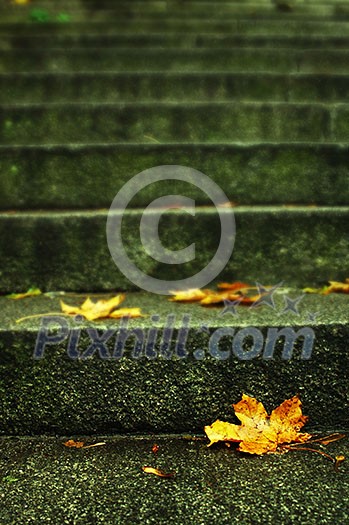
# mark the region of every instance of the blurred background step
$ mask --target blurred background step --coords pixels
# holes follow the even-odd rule
[[[194,167],[208,176],[220,186],[230,200],[237,204],[254,205],[286,203],[290,204],[345,205],[349,202],[349,145],[329,144],[291,144],[287,143],[223,144],[212,145],[204,144],[131,144],[35,146],[1,146],[0,151],[0,166],[1,178],[0,209],[6,210],[25,209],[88,209],[109,208],[116,194],[128,180],[145,169],[174,162],[180,165]],[[162,195],[162,189],[153,184],[139,191],[132,201],[135,207],[146,206],[154,199]],[[189,197],[195,200],[197,205],[211,205],[209,197],[195,186],[185,187]],[[172,190],[179,193],[184,189],[173,181]]]
[[[42,30],[37,34],[28,33],[14,34],[0,34],[0,46],[2,50],[9,49],[41,49],[64,48],[68,49],[77,48],[99,48],[132,47],[141,48],[145,47],[174,48],[210,48],[253,47],[257,48],[264,47],[270,47],[294,49],[349,49],[349,36],[339,36],[277,35],[268,33],[255,36],[251,35],[224,33],[211,33],[153,32],[141,34],[137,32],[133,33],[95,34],[51,34]]]
[[[0,253],[0,292],[21,291],[35,285],[44,290],[88,291],[108,291],[118,289],[136,289],[134,285],[118,270],[111,259],[106,240],[107,210],[72,211],[2,212],[0,216],[0,236],[6,249]],[[217,279],[226,280],[234,276],[243,281],[277,282],[284,281],[291,286],[313,285],[330,279],[337,280],[346,278],[349,256],[349,240],[347,230],[349,207],[238,206],[233,209],[236,223],[236,240],[232,257]],[[146,253],[138,235],[144,209],[132,209],[132,201],[123,216],[121,233],[125,250],[131,260],[144,272],[159,279],[182,279],[196,274],[197,268],[204,268],[217,250],[221,233],[219,216],[215,207],[196,207],[195,219],[184,210],[171,210],[164,213],[161,219],[159,234],[162,244],[172,250],[178,250],[195,243],[195,258],[187,263],[171,265],[159,262]],[[173,192],[172,182],[162,187],[165,195]],[[224,207],[222,213],[231,214],[231,208]]]
[[[263,3],[254,2],[244,3],[231,2],[227,3],[197,2],[184,2],[180,4],[174,4],[163,2],[119,2],[118,4],[106,6],[102,8],[87,4],[77,8],[72,6],[65,7],[55,4],[41,8],[31,4],[27,6],[18,6],[5,10],[2,15],[1,24],[16,21],[38,21],[42,23],[57,19],[63,23],[78,22],[88,20],[91,16],[96,21],[134,17],[150,16],[154,18],[179,17],[190,17],[207,18],[211,16],[215,17],[244,17],[248,16],[262,18],[280,18],[280,13],[273,2]],[[297,5],[282,17],[286,19],[300,19],[305,16],[316,19],[336,17],[336,16],[349,17],[349,6],[328,4],[324,2],[315,6],[311,4],[301,4]]]
[[[166,20],[142,17],[140,20],[128,19],[100,22],[95,22],[91,20],[84,22],[72,22],[65,24],[57,22],[40,23],[28,22],[0,23],[0,34],[12,34],[19,35],[23,33],[36,35],[44,31],[50,33],[63,35],[81,33],[95,33],[108,34],[136,32],[142,33],[155,31],[160,32],[174,31],[191,33],[214,32],[228,32],[249,35],[262,35],[268,32],[275,35],[311,35],[324,36],[329,35],[337,37],[348,37],[349,22],[341,19],[335,21],[323,20],[310,20],[303,16],[298,20],[282,19],[268,20],[248,17],[227,19],[223,17],[214,20],[211,16],[207,19],[187,18],[180,17],[176,18],[171,17]]]
[[[206,308],[196,304],[182,304],[169,302],[166,297],[143,293],[128,293],[124,305],[141,308],[146,317],[124,321],[109,319],[76,324],[74,318],[60,317],[59,323],[51,321],[47,325],[47,335],[61,334],[60,342],[49,344],[37,351],[41,358],[33,359],[39,328],[42,324],[42,314],[61,311],[59,298],[72,305],[80,305],[87,296],[38,297],[22,301],[0,298],[1,317],[0,330],[0,433],[9,435],[38,434],[74,435],[134,432],[202,432],[205,424],[210,424],[218,418],[224,421],[235,421],[231,404],[240,400],[242,392],[252,395],[264,403],[269,412],[283,401],[298,393],[303,403],[303,413],[310,417],[308,429],[326,431],[349,429],[348,366],[347,340],[349,335],[347,297],[338,293],[327,296],[307,295],[298,303],[299,314],[285,312],[285,296],[293,299],[302,296],[301,290],[288,288],[274,292],[275,309],[265,305],[258,308],[238,307],[237,315],[224,314],[222,307]],[[285,337],[279,336],[269,359],[265,358],[265,345],[274,330],[289,329],[290,354],[284,355]],[[87,357],[94,333],[87,333],[88,328],[97,329],[99,337],[110,330],[106,346]],[[245,340],[244,347],[232,346],[233,336],[252,328],[260,346],[252,346],[252,339]],[[169,325],[168,315],[174,315],[171,343],[164,358],[161,348],[165,327]],[[154,344],[144,345],[140,355],[134,352],[136,338],[132,333],[133,328],[138,330],[139,341],[146,340],[153,329]],[[67,354],[69,329],[76,330],[82,330],[74,353]],[[188,329],[185,352],[175,345],[186,316]],[[305,333],[309,337],[307,359],[302,352]],[[37,318],[16,323],[17,318],[40,313]],[[114,354],[118,331],[120,347]],[[218,347],[213,342],[221,336]],[[326,463],[327,470],[334,467]],[[304,328],[303,336],[298,332]]]
[[[8,50],[2,50],[0,58],[0,72],[37,72],[110,71],[226,71],[275,72],[336,74],[349,72],[349,50],[344,49],[310,49],[304,50],[281,48],[276,51],[272,48],[204,48],[192,49],[170,48],[148,48],[141,50],[137,48],[119,48],[77,48],[68,50],[63,48],[42,50],[35,49],[25,50],[20,49]]]
[[[0,134],[0,143],[9,145],[77,143],[141,143],[168,142],[177,143],[200,142],[206,143],[266,141],[313,142],[349,142],[349,104],[310,104],[280,103],[234,102],[171,103],[167,102],[108,103],[98,103],[40,104],[36,105],[28,104],[4,105],[0,107],[2,126]]]
[[[0,74],[0,100],[1,104],[56,102],[123,102],[170,101],[185,102],[226,101],[295,102],[303,103],[326,102],[330,103],[347,102],[349,93],[349,77],[344,74],[324,74],[244,72],[189,72],[168,71],[164,72],[111,72],[47,72],[5,73]]]

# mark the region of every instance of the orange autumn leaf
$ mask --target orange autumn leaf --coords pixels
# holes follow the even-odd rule
[[[217,284],[218,289],[217,291],[206,289],[191,289],[180,291],[171,291],[170,293],[175,296],[169,299],[170,301],[183,302],[198,302],[203,306],[219,305],[220,304],[227,300],[232,301],[238,301],[238,304],[245,305],[251,305],[262,296],[258,295],[248,295],[248,292],[252,290],[256,290],[256,287],[250,285],[242,282],[237,281],[229,283],[226,282]]]
[[[292,442],[303,443],[309,440],[313,435],[306,433],[301,433],[300,430],[306,422],[308,418],[302,414],[300,399],[296,396],[284,401],[280,406],[273,410],[269,417],[262,403],[258,402],[256,399],[243,394],[242,399],[239,403],[233,405],[236,415],[242,424],[238,425],[218,420],[209,426],[205,426],[205,432],[210,441],[209,446],[216,442],[222,441],[239,443],[238,450],[252,454],[261,454],[269,452],[276,452],[279,445]]]
[[[218,283],[217,288],[222,290],[239,291],[247,290],[252,289],[256,289],[256,287],[254,287],[248,284],[242,282],[236,281],[237,282],[227,283],[228,282]]]
[[[106,445],[106,442],[100,442],[93,444],[85,446],[84,442],[82,442],[71,440],[69,440],[62,444],[64,444],[64,446],[71,448],[82,448],[87,449],[96,447]]]
[[[170,478],[175,476],[175,472],[172,472],[166,473],[156,468],[155,468],[148,466],[143,466],[142,469],[145,473],[148,473],[153,474],[160,477],[166,478]]]
[[[208,306],[222,303],[227,300],[232,301],[238,301],[240,305],[250,305],[262,297],[259,295],[250,296],[246,295],[242,295],[234,292],[227,291],[229,292],[220,292],[209,294],[202,300],[201,299],[200,304],[204,306]]]
[[[152,451],[155,455],[159,450],[159,448],[160,448],[158,444],[155,443],[152,447]]]
[[[138,317],[142,315],[139,308],[130,308],[116,309],[125,299],[125,294],[120,294],[108,300],[102,299],[94,302],[88,297],[80,307],[76,306],[70,306],[61,301],[61,307],[63,312],[70,315],[81,315],[90,321],[102,318],[113,318],[115,319],[127,316],[128,317]]]
[[[342,282],[333,281],[329,281],[329,286],[325,288],[324,293],[323,291],[324,294],[335,293],[342,293],[349,294],[349,278],[347,278],[344,283]]]
[[[82,448],[84,447],[84,443],[79,441],[76,441],[71,439],[63,443],[64,445],[65,446],[71,448]]]
[[[212,293],[210,290],[192,289],[187,289],[189,290],[179,291],[171,291],[169,292],[175,296],[169,299],[170,301],[179,302],[195,302],[200,301],[205,298],[207,294]]]

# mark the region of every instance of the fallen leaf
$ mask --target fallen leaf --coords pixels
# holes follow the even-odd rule
[[[19,5],[25,5],[30,3],[30,0],[12,0],[14,4]]]
[[[243,282],[236,281],[231,283],[225,282],[217,284],[218,291],[206,289],[191,289],[180,291],[171,291],[170,293],[175,296],[169,299],[170,301],[183,302],[198,302],[200,305],[205,306],[217,305],[222,303],[227,300],[232,301],[238,301],[238,304],[243,305],[250,305],[262,297],[259,295],[249,295],[250,290],[256,290],[256,287]]]
[[[301,403],[297,395],[289,399],[284,401],[280,406],[273,410],[269,417],[263,405],[254,398],[244,394],[241,401],[233,406],[237,417],[242,422],[241,426],[218,420],[209,426],[205,426],[205,431],[210,441],[209,446],[218,441],[239,442],[238,450],[254,454],[262,454],[268,452],[276,452],[279,445],[286,443],[296,442],[303,443],[309,440],[312,436],[307,433],[300,433],[300,430],[306,422],[308,418],[302,414],[301,407]]]
[[[152,447],[152,451],[155,455],[159,450],[159,448],[160,448],[158,444],[154,444]]]
[[[234,292],[220,292],[216,293],[210,294],[200,301],[200,304],[204,306],[208,306],[216,304],[220,304],[227,300],[232,301],[230,302],[237,301],[239,305],[250,305],[262,297],[259,295],[250,296],[246,295],[238,294]]]
[[[187,289],[189,290],[179,291],[171,291],[169,292],[175,296],[169,299],[170,301],[181,302],[196,302],[200,301],[206,297],[209,293],[214,293],[209,290],[193,289]]]
[[[132,308],[123,308],[115,310],[114,311],[110,313],[108,317],[112,318],[117,319],[124,317],[130,317],[134,318],[138,317],[142,317],[143,315],[140,308],[136,307]]]
[[[335,470],[338,471],[340,464],[344,462],[345,460],[345,456],[343,455],[339,455],[335,457]]]
[[[316,293],[326,295],[332,293],[342,293],[349,294],[349,278],[345,278],[345,282],[329,281],[329,285],[318,289],[316,288],[305,288],[304,287],[303,292],[308,293]]]
[[[27,292],[23,293],[15,293],[7,295],[6,297],[12,299],[17,300],[29,297],[32,297],[37,296],[42,294],[41,290],[37,288],[29,288]]]
[[[63,312],[70,315],[81,315],[90,321],[102,318],[113,318],[115,319],[123,317],[137,317],[142,316],[140,308],[125,308],[117,310],[116,309],[125,299],[125,294],[120,294],[108,300],[102,299],[94,302],[88,297],[80,307],[68,305],[61,301],[61,307]]]
[[[71,439],[63,443],[64,445],[65,446],[71,448],[83,448],[85,443],[77,441]]]
[[[145,473],[153,474],[160,477],[167,478],[171,478],[175,476],[175,472],[166,473],[156,468],[155,468],[148,466],[143,466],[142,469]]]
[[[85,446],[84,442],[82,442],[71,440],[69,440],[64,443],[63,443],[66,447],[73,448],[82,448],[86,449],[104,445],[106,445],[106,442],[101,442]]]
[[[348,294],[349,292],[349,278],[347,278],[344,283],[342,282],[333,281],[329,281],[329,286],[325,289],[323,293],[325,294],[334,293],[343,293]]]
[[[228,282],[218,283],[217,288],[222,290],[239,291],[252,289],[256,289],[256,287],[252,287],[251,285],[241,282],[237,281],[236,282],[226,283]]]

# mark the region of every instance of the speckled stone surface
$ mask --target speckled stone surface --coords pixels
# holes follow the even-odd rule
[[[240,400],[242,392],[258,397],[270,411],[285,399],[299,392],[312,429],[349,427],[348,363],[348,317],[349,297],[344,295],[318,296],[309,294],[299,302],[299,314],[285,311],[284,292],[275,296],[276,310],[266,305],[253,309],[238,306],[237,317],[221,308],[204,308],[198,305],[171,303],[166,298],[143,293],[128,294],[124,306],[140,306],[147,317],[131,320],[125,328],[128,335],[123,352],[114,354],[116,340],[121,331],[121,321],[105,320],[79,325],[72,319],[66,319],[69,328],[76,330],[81,326],[81,336],[76,353],[67,355],[68,336],[59,343],[46,346],[40,359],[34,359],[33,354],[41,320],[36,318],[16,324],[15,320],[23,316],[60,311],[58,298],[40,297],[18,301],[2,298],[0,304],[2,319],[0,334],[0,403],[1,433],[6,434],[25,434],[83,432],[87,434],[131,432],[180,432],[201,431],[204,425],[219,417],[234,420],[231,404]],[[302,359],[302,339],[297,340],[289,360],[283,358],[284,338],[278,338],[272,359],[266,359],[264,353],[269,329],[285,327],[299,329],[306,326],[314,331],[312,351],[308,359]],[[247,359],[231,345],[238,333],[249,327],[254,328],[263,340],[264,349]],[[148,339],[153,328],[157,331],[154,346],[137,354],[133,353],[135,340],[128,330],[137,329]],[[94,337],[101,336],[106,329],[112,330],[105,349],[87,352],[92,340],[87,330],[92,327],[99,331]],[[175,315],[170,351],[166,358],[160,348],[169,314]],[[189,316],[185,353],[174,348],[185,315]],[[212,338],[218,329],[229,330],[219,342],[219,350],[227,353],[225,359],[211,351]],[[64,300],[70,304],[81,304],[83,296],[68,297]],[[286,294],[293,299],[300,295],[300,290],[288,290]],[[48,330],[49,337],[56,334],[54,323]],[[243,350],[251,351],[251,340]]]
[[[349,519],[349,490],[348,463],[344,462],[337,473],[329,460],[315,453],[301,451],[261,456],[245,455],[223,445],[207,448],[207,439],[193,440],[179,436],[116,437],[82,438],[89,444],[104,440],[107,445],[90,449],[68,449],[62,445],[65,439],[50,438],[22,439],[0,438],[0,508],[2,525],[17,524],[56,523],[69,525],[130,524],[156,524],[245,525],[273,524],[292,525],[319,525],[346,524]],[[324,447],[331,456],[342,454],[349,455],[348,438]],[[141,471],[146,464],[170,472],[176,472],[176,478],[164,479]],[[160,447],[156,457],[151,450],[154,442]]]
[[[239,206],[235,208],[221,208],[221,213],[230,216],[234,212],[236,228],[236,236],[233,253],[224,269],[217,277],[221,280],[237,279],[273,284],[283,281],[289,286],[310,286],[329,280],[340,280],[346,278],[349,264],[349,240],[347,226],[349,215],[349,207],[275,206]],[[44,291],[56,290],[75,291],[106,291],[118,289],[135,290],[135,285],[122,274],[112,259],[107,245],[106,230],[108,212],[104,210],[87,211],[61,211],[11,212],[0,214],[0,237],[5,249],[0,251],[0,292],[22,291],[32,286],[38,286]],[[221,226],[217,209],[213,206],[196,206],[195,217],[180,209],[173,209],[162,213],[159,225],[159,241],[167,248],[174,251],[182,249],[195,243],[195,257],[184,264],[168,264],[157,261],[155,248],[151,246],[154,257],[147,254],[139,236],[139,228],[144,210],[127,208],[122,217],[122,236],[124,249],[131,261],[147,275],[171,281],[194,276],[210,262],[217,251],[221,234]]]

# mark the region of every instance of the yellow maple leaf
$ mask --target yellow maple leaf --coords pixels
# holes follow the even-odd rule
[[[284,401],[280,406],[273,410],[269,417],[262,403],[247,395],[243,394],[241,401],[233,406],[237,417],[242,422],[241,426],[218,420],[209,426],[205,426],[205,431],[210,441],[209,446],[218,441],[239,442],[238,450],[254,454],[262,454],[268,452],[275,452],[280,444],[293,442],[302,443],[308,441],[313,435],[306,433],[301,433],[300,430],[306,422],[308,418],[302,414],[300,399],[296,396]]]
[[[181,302],[195,302],[200,301],[205,298],[207,294],[212,293],[210,290],[194,289],[187,289],[189,290],[179,291],[171,291],[169,292],[175,296],[169,299],[170,301]]]
[[[88,297],[81,306],[70,306],[61,301],[61,307],[63,312],[70,315],[83,315],[87,320],[92,321],[97,319],[110,317],[115,319],[127,316],[130,317],[137,317],[142,316],[140,308],[130,308],[116,309],[125,299],[125,294],[118,294],[118,295],[108,300],[104,300],[102,299],[94,302]]]

